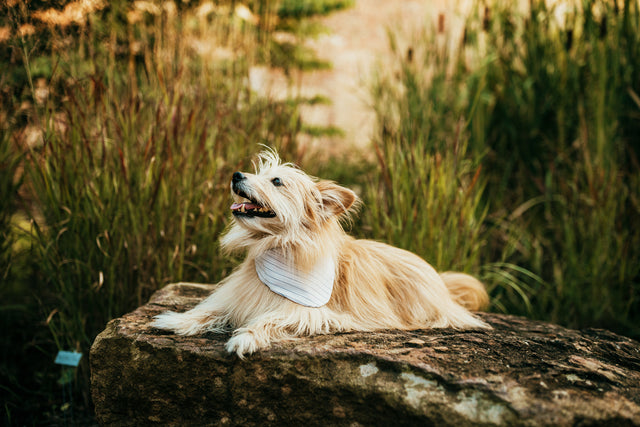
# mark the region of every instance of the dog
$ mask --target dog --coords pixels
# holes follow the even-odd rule
[[[485,287],[479,280],[467,274],[452,272],[438,274],[432,266],[415,254],[377,241],[356,239],[347,234],[341,225],[359,205],[356,193],[333,182],[311,177],[290,163],[282,163],[276,151],[266,150],[260,154],[255,174],[235,172],[231,181],[233,221],[220,241],[224,252],[246,252],[245,260],[215,287],[211,294],[192,309],[183,313],[165,312],[155,317],[152,326],[181,335],[192,335],[208,331],[220,332],[234,330],[225,350],[242,358],[279,340],[338,331],[371,331],[383,329],[407,330],[430,328],[481,329],[490,327],[469,311],[485,309],[489,300]]]

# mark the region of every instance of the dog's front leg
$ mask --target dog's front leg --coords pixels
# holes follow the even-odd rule
[[[226,327],[228,320],[219,304],[217,304],[215,298],[209,297],[192,309],[185,312],[180,313],[169,311],[163,313],[155,316],[151,326],[159,329],[170,330],[179,335],[193,335],[207,331],[222,332]]]

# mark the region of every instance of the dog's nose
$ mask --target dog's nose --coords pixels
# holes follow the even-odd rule
[[[240,172],[234,172],[232,178],[232,183],[236,183],[246,179],[245,175]]]

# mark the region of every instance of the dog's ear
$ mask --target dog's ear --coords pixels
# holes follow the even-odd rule
[[[357,200],[356,194],[351,190],[340,186],[330,181],[320,181],[315,184],[320,193],[324,212],[327,217],[329,217],[346,213]]]

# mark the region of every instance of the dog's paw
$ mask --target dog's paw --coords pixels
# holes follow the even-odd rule
[[[168,311],[155,316],[150,324],[151,327],[159,329],[163,329],[172,330],[175,323],[172,321],[178,313],[172,312],[173,311]]]
[[[154,319],[150,326],[158,329],[169,330],[179,335],[194,335],[201,331],[202,327],[202,324],[196,320],[190,318],[188,312],[184,313],[178,313],[170,311],[154,316]]]
[[[236,331],[235,335],[226,343],[226,350],[230,353],[235,353],[242,359],[244,359],[245,355],[251,354],[263,347],[255,336],[253,332],[248,330],[241,332]]]

